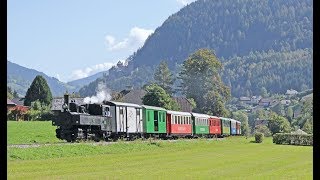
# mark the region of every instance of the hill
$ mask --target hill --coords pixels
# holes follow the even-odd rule
[[[177,75],[181,63],[192,53],[201,48],[208,48],[214,50],[216,55],[226,66],[222,76],[224,82],[231,86],[234,97],[249,91],[249,93],[256,93],[262,86],[268,88],[268,92],[281,93],[287,88],[301,90],[313,87],[312,80],[312,54],[313,20],[313,2],[309,0],[291,0],[285,1],[259,0],[234,0],[230,1],[220,0],[199,0],[188,5],[169,17],[146,41],[143,47],[129,57],[125,66],[110,68],[108,76],[104,79],[112,90],[122,90],[128,85],[139,87],[152,80],[154,69],[162,59],[167,61],[170,69]],[[254,70],[259,74],[242,73],[233,75],[229,73],[240,73],[236,66],[242,63],[249,67],[252,63],[255,67],[253,59],[259,60],[257,68],[266,65],[270,68],[261,68]],[[87,93],[90,88],[95,88],[96,82],[92,82],[91,87],[87,86],[81,89],[82,94],[91,95]],[[257,57],[250,57],[253,53]],[[305,57],[299,54],[307,54]],[[263,61],[273,61],[269,63]]]
[[[102,71],[104,72],[99,72],[93,75],[89,76],[85,78],[74,80],[67,83],[68,85],[76,87],[76,89],[79,89],[84,86],[87,85],[92,82],[99,78],[103,77],[104,74],[108,75],[108,71]]]
[[[39,75],[43,76],[46,80],[50,88],[53,95],[54,96],[62,96],[66,91],[67,90],[70,92],[75,91],[75,87],[69,85],[65,83],[61,82],[57,79],[53,77],[50,77],[44,73],[36,70],[27,68],[19,65],[18,64],[7,61],[7,86],[11,87],[12,89],[17,91],[21,96],[25,96],[26,93],[32,82],[37,75]]]
[[[139,67],[142,65],[150,65],[157,64],[164,59],[170,61],[172,66],[176,63],[181,64],[187,57],[191,53],[200,48],[206,48],[213,49],[218,57],[230,58],[232,55],[241,56],[248,55],[250,51],[267,51],[271,49],[275,51],[303,49],[312,47],[312,42],[313,32],[312,28],[313,16],[313,2],[310,0],[282,0],[278,1],[268,0],[214,0],[199,0],[183,8],[178,12],[169,17],[146,41],[143,47],[133,55],[132,60],[134,67]]]

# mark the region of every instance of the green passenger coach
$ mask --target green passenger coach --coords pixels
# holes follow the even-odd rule
[[[153,133],[160,134],[166,134],[166,109],[158,107],[143,105],[142,106],[143,124],[143,130],[145,134]]]
[[[208,120],[209,116],[204,114],[192,113],[193,127],[193,135],[201,135],[199,136],[208,135],[209,133],[209,125]]]

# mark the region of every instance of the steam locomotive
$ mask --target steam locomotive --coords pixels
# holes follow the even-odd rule
[[[81,104],[83,105],[76,104],[74,100],[69,101],[69,94],[64,95],[64,102],[62,106],[62,110],[54,111],[55,117],[52,122],[52,126],[57,126],[56,133],[57,138],[71,142],[78,140],[85,140],[89,139],[97,141],[103,140],[108,141],[112,140],[114,141],[120,138],[124,138],[128,140],[133,140],[137,138],[144,138],[155,137],[165,139],[183,137],[189,138],[200,137],[222,137],[232,135],[241,135],[241,122],[233,119],[202,114],[185,112],[171,111],[158,107],[111,101],[104,101],[101,103]]]

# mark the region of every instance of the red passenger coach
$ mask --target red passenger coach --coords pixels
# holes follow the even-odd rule
[[[177,136],[175,137],[182,136],[191,136],[192,134],[192,127],[191,114],[186,112],[168,111],[167,112],[167,134],[170,136]]]
[[[221,121],[219,117],[214,116],[210,116],[209,121],[209,134],[214,135],[221,135]]]

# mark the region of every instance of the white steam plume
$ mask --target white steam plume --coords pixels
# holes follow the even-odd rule
[[[111,100],[110,89],[107,88],[105,83],[101,82],[98,85],[97,89],[96,90],[96,95],[94,96],[84,98],[84,103],[88,104],[97,103],[101,103],[105,100],[107,101]]]

